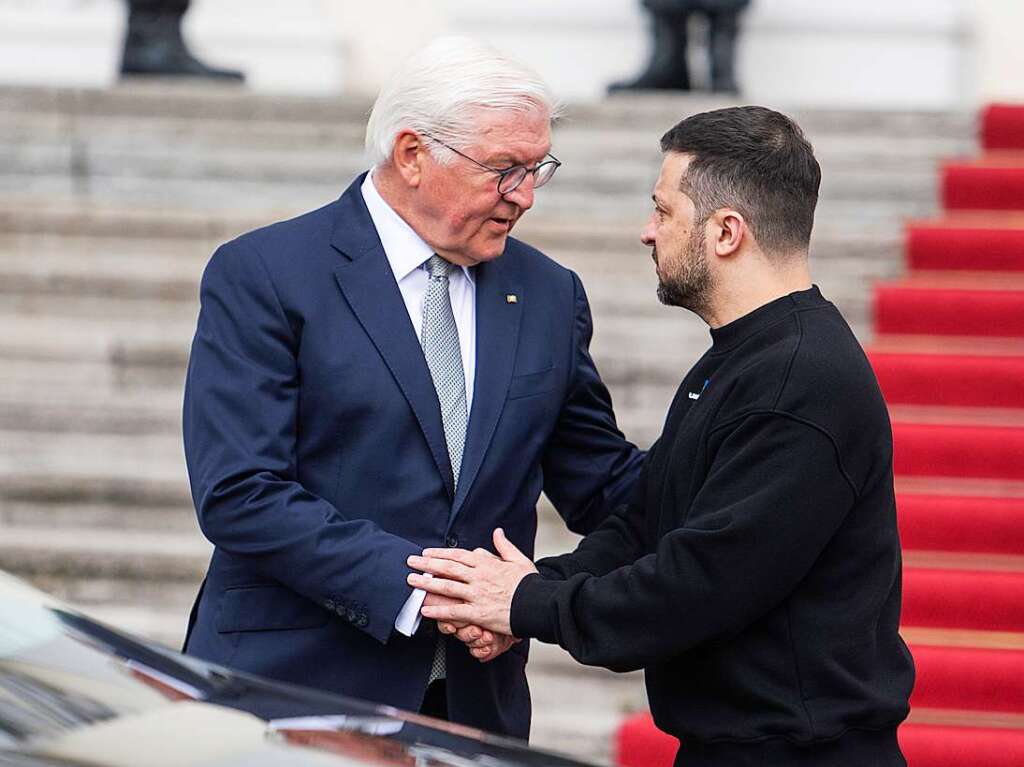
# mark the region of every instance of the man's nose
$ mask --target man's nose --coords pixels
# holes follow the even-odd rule
[[[641,241],[644,245],[653,246],[655,242],[655,226],[654,217],[653,214],[644,227],[641,232]]]
[[[534,203],[534,177],[532,173],[528,173],[526,177],[514,190],[503,195],[505,199],[517,205],[521,210],[525,211],[531,208]]]

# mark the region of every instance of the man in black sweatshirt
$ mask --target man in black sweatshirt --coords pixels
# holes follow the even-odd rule
[[[703,113],[683,120],[662,137],[664,161],[653,195],[654,211],[641,239],[653,249],[661,301],[696,312],[711,326],[712,346],[685,377],[670,408],[662,434],[651,449],[635,500],[582,540],[575,552],[533,564],[495,531],[497,557],[485,551],[429,550],[409,563],[434,577],[410,576],[415,586],[464,601],[463,605],[423,608],[426,617],[470,623],[483,629],[559,644],[581,663],[623,671],[644,668],[652,713],[659,728],[682,739],[677,765],[862,767],[906,765],[896,740],[896,727],[906,716],[914,674],[911,656],[898,634],[901,592],[901,559],[894,502],[891,428],[882,396],[865,355],[840,313],[811,285],[807,257],[821,171],[800,129],[783,115],[756,106]],[[485,660],[489,649],[480,639],[470,651]]]

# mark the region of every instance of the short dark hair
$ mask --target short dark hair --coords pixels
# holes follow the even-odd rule
[[[760,106],[742,106],[700,113],[684,119],[663,135],[660,149],[693,156],[688,169],[680,181],[682,190],[695,202],[698,221],[704,221],[716,210],[725,207],[734,208],[745,217],[759,245],[769,254],[806,249],[810,240],[821,175],[812,147],[797,124],[785,115]]]

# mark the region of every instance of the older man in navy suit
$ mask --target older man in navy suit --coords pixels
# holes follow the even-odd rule
[[[572,530],[586,534],[630,497],[643,457],[617,430],[608,393],[588,352],[592,326],[586,296],[577,276],[508,234],[560,163],[550,155],[550,125],[558,112],[544,83],[529,69],[471,40],[452,38],[435,42],[413,57],[379,95],[366,132],[373,170],[355,180],[341,198],[311,213],[243,235],[218,249],[203,276],[199,319],[189,364],[184,415],[186,457],[199,521],[215,550],[192,617],[186,648],[191,654],[265,676],[412,709],[521,738],[529,733],[530,701],[524,672],[528,645],[468,626],[419,621],[425,593],[407,586],[407,557],[431,546],[487,547],[497,526],[527,554],[533,551],[538,496],[544,491]]]

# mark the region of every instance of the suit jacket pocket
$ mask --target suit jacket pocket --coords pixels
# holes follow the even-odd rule
[[[323,608],[288,589],[277,585],[261,585],[230,588],[225,591],[216,620],[216,628],[219,633],[253,631],[266,631],[315,628],[325,626],[330,616]]]
[[[554,389],[558,382],[557,368],[553,367],[539,372],[514,376],[511,380],[508,396],[509,400],[540,394]]]

